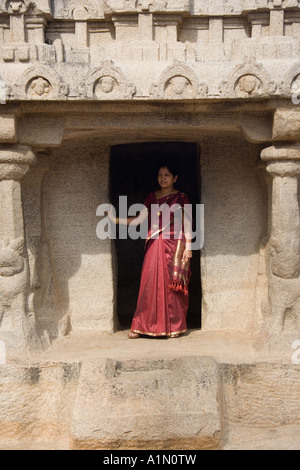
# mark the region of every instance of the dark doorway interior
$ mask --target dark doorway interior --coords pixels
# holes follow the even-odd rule
[[[128,207],[136,203],[143,203],[148,193],[158,189],[157,174],[159,163],[165,158],[173,158],[180,173],[176,188],[186,193],[193,205],[200,203],[200,188],[199,159],[198,148],[196,144],[177,142],[160,143],[154,143],[130,144],[114,146],[111,150],[111,201],[118,212],[119,196],[124,195],[128,196]],[[117,238],[116,243],[116,250],[118,262],[118,272],[117,307],[120,324],[124,328],[129,328],[135,311],[139,288],[145,241],[140,239],[136,240],[121,240]],[[200,264],[200,251],[194,251],[192,262],[192,277],[190,288],[189,310],[187,320],[188,328],[201,328],[201,287]]]

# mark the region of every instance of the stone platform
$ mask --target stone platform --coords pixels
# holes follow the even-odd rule
[[[263,336],[257,337],[235,332],[208,332],[195,330],[177,339],[148,339],[128,340],[126,330],[111,335],[77,331],[54,343],[51,348],[40,356],[12,358],[0,367],[0,449],[131,449],[182,450],[211,449],[300,449],[300,414],[299,410],[300,388],[300,366],[292,363],[292,338],[285,337],[271,343]]]

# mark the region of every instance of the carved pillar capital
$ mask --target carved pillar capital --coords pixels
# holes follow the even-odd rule
[[[275,145],[267,148],[262,151],[261,156],[262,160],[266,161],[266,171],[274,177],[278,176],[281,177],[286,176],[299,178],[298,177],[300,174],[300,144],[296,144],[292,145],[286,144],[288,145]]]
[[[22,204],[21,185],[20,181],[28,171],[31,165],[36,162],[36,158],[30,147],[24,146],[3,146],[0,146],[0,198],[1,202],[0,209],[0,239],[14,239],[19,238],[24,240],[24,226]]]
[[[261,159],[267,163],[266,170],[271,174],[275,176],[281,176],[288,175],[297,177],[300,173],[300,144],[291,144],[282,145],[284,144],[279,144],[267,148],[262,151],[261,155]]]
[[[0,180],[13,180],[18,181],[22,179],[28,171],[31,165],[34,165],[36,162],[36,157],[31,148],[26,146],[0,146]]]

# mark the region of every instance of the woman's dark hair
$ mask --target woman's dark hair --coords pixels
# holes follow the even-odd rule
[[[176,163],[171,160],[162,160],[159,165],[158,168],[158,172],[160,168],[168,168],[168,169],[173,176],[178,176],[178,169]]]

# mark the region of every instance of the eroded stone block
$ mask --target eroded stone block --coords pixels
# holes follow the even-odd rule
[[[84,363],[81,372],[71,426],[72,449],[204,449],[219,448],[221,444],[221,404],[217,361],[208,357],[184,357],[179,359],[146,361],[135,360],[118,362],[110,359],[104,359],[95,363]]]
[[[68,436],[70,419],[81,365],[77,363],[46,363],[28,367],[16,367],[8,364],[0,366],[0,440],[9,440],[13,442],[31,441],[36,443],[54,439],[61,440],[67,440]]]
[[[274,116],[273,135],[273,140],[277,141],[284,140],[300,140],[300,121],[299,110],[296,106],[295,109],[277,109]]]
[[[18,138],[18,134],[16,120],[15,116],[11,114],[1,114],[0,117],[0,139],[2,142],[9,143],[16,143]]]

